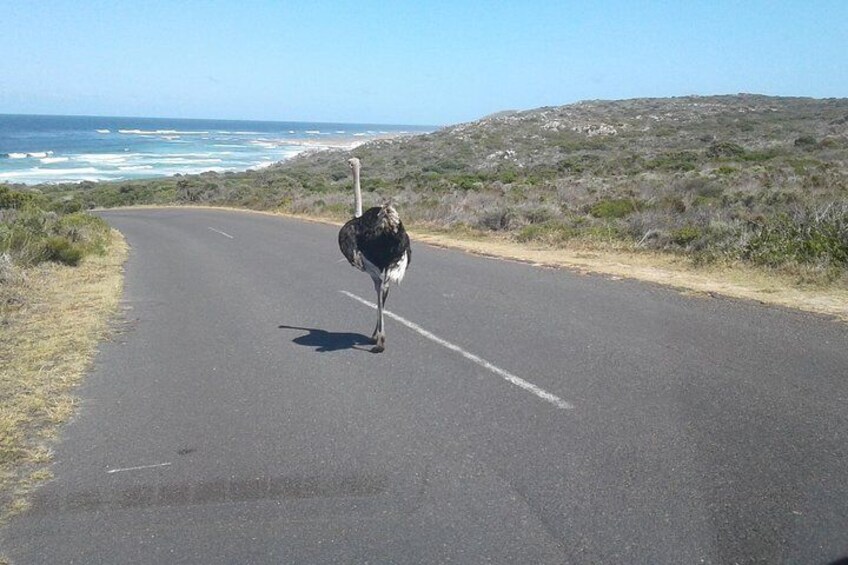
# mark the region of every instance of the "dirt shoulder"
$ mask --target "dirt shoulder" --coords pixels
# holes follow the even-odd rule
[[[696,266],[683,257],[653,252],[638,252],[559,248],[517,243],[495,234],[477,234],[449,233],[413,225],[408,231],[414,241],[490,257],[519,261],[550,268],[562,268],[584,273],[632,279],[659,284],[706,297],[719,296],[753,301],[831,316],[842,321],[848,321],[848,288],[836,285],[828,286],[799,285],[789,277],[744,265],[720,266]],[[329,218],[216,206],[192,206],[201,208],[222,209],[246,213],[274,215],[333,225],[342,225],[340,221]],[[141,208],[170,207],[166,206],[142,206]]]

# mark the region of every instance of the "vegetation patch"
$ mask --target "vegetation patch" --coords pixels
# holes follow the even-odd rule
[[[687,247],[702,236],[701,230],[695,226],[689,225],[676,229],[671,232],[671,241],[676,245],[682,247]]]
[[[46,261],[50,261],[76,266],[85,255],[102,253],[109,237],[109,227],[103,219],[80,212],[65,215],[39,207],[49,205],[47,199],[27,198],[30,194],[10,190],[0,187],[0,204],[7,205],[0,208],[0,254],[8,255],[13,263],[24,266],[33,266]]]
[[[103,220],[80,213],[64,214],[39,208],[46,200],[9,195],[13,192],[5,190],[3,203],[8,206],[0,210],[0,358],[4,360],[0,367],[0,520],[26,507],[26,494],[40,481],[50,477],[51,442],[58,426],[69,418],[76,406],[70,392],[87,369],[98,340],[105,335],[107,319],[117,308],[122,282],[121,266],[128,252],[119,233],[110,230]]]
[[[784,214],[768,219],[757,231],[747,245],[746,254],[755,263],[773,267],[789,262],[814,266],[829,272],[838,273],[848,268],[848,202],[819,209],[798,209],[792,214]]]
[[[580,231],[574,227],[560,221],[550,220],[543,223],[527,225],[516,234],[516,241],[524,243],[531,242],[538,243],[542,243],[555,246],[561,246],[579,235]]]
[[[589,209],[589,213],[596,218],[603,218],[608,219],[623,218],[637,210],[637,203],[630,199],[603,199],[592,205]]]

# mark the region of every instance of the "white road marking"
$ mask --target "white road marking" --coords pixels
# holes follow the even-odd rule
[[[235,237],[222,231],[211,227],[207,228],[212,231],[220,234],[228,238],[233,239]]]
[[[512,384],[529,392],[561,409],[574,409],[573,405],[553,394],[548,392],[534,384],[498,367],[482,358],[456,345],[433,334],[415,323],[384,309],[384,315],[397,321],[415,331],[421,335],[449,349],[458,353],[467,359],[479,365],[496,374]],[[349,292],[341,290],[341,293],[376,310],[377,305]]]
[[[112,474],[120,472],[133,471],[149,469],[170,466],[173,464],[170,461],[165,463],[154,464],[148,465],[140,466],[125,468],[119,468],[108,470],[106,474]]]

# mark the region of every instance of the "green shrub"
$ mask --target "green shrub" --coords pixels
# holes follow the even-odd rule
[[[596,203],[589,208],[589,213],[596,218],[609,219],[623,218],[639,209],[637,205],[632,199],[605,199]]]
[[[509,230],[516,218],[514,211],[508,208],[506,209],[498,209],[483,213],[477,223],[480,228],[493,231],[500,231]]]
[[[513,169],[504,169],[498,171],[497,179],[506,184],[514,183],[518,178],[518,173]]]
[[[749,162],[759,163],[771,160],[778,156],[779,152],[774,149],[768,149],[770,150],[748,152],[741,156],[742,160]]]
[[[789,263],[814,264],[826,269],[848,267],[848,205],[834,205],[821,209],[800,209],[794,215],[782,214],[767,219],[750,240],[746,248],[746,256],[753,262],[770,266],[778,266]]]
[[[101,253],[105,250],[109,237],[109,227],[103,219],[83,213],[76,213],[63,216],[53,212],[49,212],[28,204],[20,209],[6,209],[0,215],[0,254],[7,253],[15,264],[23,266],[31,266],[46,261],[54,261],[69,265],[77,265],[84,256],[93,253]]]
[[[84,249],[80,246],[74,244],[65,237],[59,236],[50,236],[44,242],[44,260],[57,262],[72,266],[76,266],[85,254]]]
[[[648,161],[647,165],[648,169],[654,169],[668,171],[672,171],[683,172],[695,170],[698,159],[697,153],[690,151],[680,151],[665,154]]]
[[[794,140],[794,146],[799,148],[808,150],[816,148],[818,144],[817,140],[812,136],[806,135],[798,138]]]
[[[476,175],[471,175],[466,174],[453,177],[451,180],[458,188],[468,191],[477,191],[483,188],[483,183],[480,177]]]
[[[745,154],[745,150],[742,146],[735,143],[724,141],[726,142],[717,142],[712,144],[707,151],[707,156],[711,158],[739,158]]]
[[[515,237],[520,242],[532,242],[536,241],[555,245],[562,244],[575,237],[579,234],[579,229],[558,221],[548,221],[543,223],[533,224],[525,226],[519,230]]]
[[[66,238],[72,243],[81,248],[86,253],[102,254],[108,241],[110,227],[102,218],[79,212],[60,217],[52,230],[58,235]]]
[[[670,236],[671,242],[681,247],[685,247],[698,239],[702,236],[702,231],[697,227],[692,225],[688,225],[671,231]]]
[[[4,186],[0,186],[0,209],[20,209],[29,206],[38,206],[46,204],[46,199],[42,196],[38,194],[30,192],[24,192],[11,190]]]

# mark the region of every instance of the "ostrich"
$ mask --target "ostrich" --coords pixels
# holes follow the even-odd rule
[[[371,275],[377,295],[378,321],[371,339],[376,344],[371,351],[377,353],[385,350],[385,332],[383,324],[383,310],[391,284],[400,284],[411,261],[411,249],[409,239],[397,212],[391,204],[370,208],[363,213],[360,183],[360,159],[352,158],[347,161],[353,173],[355,200],[355,217],[347,222],[339,232],[339,247],[351,265]]]

